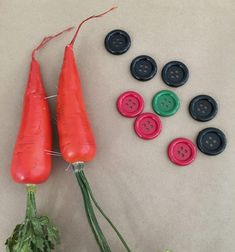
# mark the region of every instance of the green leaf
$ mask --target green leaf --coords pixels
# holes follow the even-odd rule
[[[25,243],[23,247],[22,247],[20,251],[23,252],[36,252],[32,250],[30,244],[29,243]]]
[[[35,245],[39,250],[44,251],[44,242],[43,238],[40,237],[36,237],[36,244]]]
[[[59,233],[57,229],[53,225],[50,221],[48,217],[42,216],[43,217],[38,217],[26,218],[23,223],[16,226],[14,230],[12,235],[7,239],[6,243],[6,251],[9,252],[51,252],[55,247],[55,245],[59,243]]]
[[[35,235],[38,236],[43,236],[43,225],[41,223],[39,218],[33,218],[32,220],[32,224],[34,231]]]

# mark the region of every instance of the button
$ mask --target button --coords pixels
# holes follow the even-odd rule
[[[203,122],[208,121],[214,118],[217,113],[218,109],[217,103],[216,102],[212,97],[205,95],[199,95],[192,99],[189,106],[189,111],[191,115],[195,120]]]
[[[155,138],[160,134],[162,127],[161,121],[159,117],[156,115],[152,113],[143,113],[137,117],[134,124],[134,128],[137,135],[141,138],[146,140],[150,140]]]
[[[132,74],[134,78],[141,81],[145,81],[149,80],[153,78],[157,72],[157,67],[156,63],[154,59],[150,57],[145,55],[142,55],[137,57],[132,61],[130,69]]]
[[[117,108],[120,113],[121,114],[126,117],[134,117],[138,115],[143,111],[144,105],[144,101],[141,95],[136,92],[132,91],[127,91],[120,95],[117,100]]]
[[[163,90],[155,94],[152,100],[152,105],[153,109],[158,115],[166,117],[169,116],[173,115],[178,111],[180,104],[178,96],[173,92],[168,90]]]
[[[162,78],[165,83],[166,84],[172,87],[178,87],[184,85],[188,79],[189,75],[188,69],[186,65],[181,62],[177,61],[171,61],[165,65],[162,71]]]
[[[181,166],[185,166],[190,164],[195,160],[197,152],[196,150],[196,146],[194,145],[192,141],[186,138],[176,138],[169,144],[168,149],[168,155],[170,160],[175,164]]]
[[[227,142],[225,134],[220,130],[216,128],[207,128],[201,131],[200,131],[197,137],[197,145],[200,151],[207,155],[217,155],[224,151],[224,150],[226,147]]]
[[[130,37],[127,32],[126,32],[122,30],[114,30],[110,32],[109,32],[106,37],[105,40],[105,48],[111,53],[115,55],[119,55],[124,53],[129,49],[131,45],[131,41]]]

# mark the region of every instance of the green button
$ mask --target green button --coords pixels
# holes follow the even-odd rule
[[[165,117],[174,115],[178,110],[180,105],[179,99],[177,95],[173,92],[168,90],[162,90],[154,95],[152,102],[152,105],[153,109],[158,115],[163,116]]]

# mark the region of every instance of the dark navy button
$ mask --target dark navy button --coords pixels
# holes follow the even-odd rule
[[[208,121],[214,118],[217,113],[218,109],[218,107],[216,101],[211,97],[207,95],[199,95],[192,99],[189,106],[189,111],[191,115],[195,120],[203,122]]]
[[[132,61],[130,69],[132,74],[134,78],[141,81],[145,81],[149,80],[153,78],[157,72],[157,65],[154,59],[150,57],[145,55],[142,55],[137,57]]]
[[[121,30],[114,30],[110,32],[109,32],[106,37],[105,40],[105,48],[111,53],[115,55],[119,55],[124,53],[129,49],[131,45],[131,41],[130,37],[125,31]]]
[[[197,137],[197,145],[200,151],[207,155],[217,155],[224,151],[224,150],[226,147],[227,142],[225,134],[220,130],[216,128],[207,128],[201,131],[200,131]]]
[[[187,81],[189,76],[189,72],[187,67],[184,63],[177,61],[171,61],[165,65],[162,71],[162,78],[164,82],[168,85],[172,87],[178,87],[184,85]]]

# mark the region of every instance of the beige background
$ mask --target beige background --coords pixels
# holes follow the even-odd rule
[[[87,164],[85,171],[100,204],[117,226],[134,252],[161,252],[166,248],[170,248],[175,252],[233,252],[235,248],[235,176],[234,161],[235,139],[235,70],[235,2],[231,0],[183,0],[121,1],[31,0],[0,0],[0,122],[0,251],[4,251],[3,244],[15,225],[23,220],[25,209],[25,195],[24,186],[13,183],[9,175],[11,155],[18,128],[22,106],[22,97],[26,83],[30,60],[30,53],[43,37],[61,30],[71,25],[75,25],[89,15],[101,12],[114,4],[119,6],[118,10],[101,19],[91,22],[83,27],[75,46],[75,50],[83,84],[84,96],[97,141],[98,152],[94,162]],[[94,252],[98,249],[87,222],[80,191],[71,171],[65,172],[67,164],[59,158],[53,158],[53,171],[49,180],[38,188],[37,201],[39,214],[48,214],[61,231],[62,243],[55,251],[62,252]],[[151,111],[151,98],[155,92],[167,88],[160,79],[160,71],[165,63],[174,59],[182,60],[190,68],[190,78],[186,86],[174,90],[180,98],[181,107],[178,113],[170,118],[163,118],[163,132],[156,140],[145,142],[136,137],[132,129],[133,120],[121,117],[116,110],[115,105],[116,98],[121,92],[130,89],[140,92],[146,101],[145,111]],[[193,164],[184,168],[175,166],[168,161],[166,150],[169,141],[175,137],[182,136],[195,140],[197,133],[206,126],[215,126],[220,128],[227,134],[228,146],[224,153],[215,157],[209,157],[200,153]],[[62,61],[64,45],[73,37],[71,32],[51,43],[37,55],[41,65],[43,78],[48,95],[55,94],[58,77]],[[187,108],[191,98],[202,93],[212,95],[219,102],[219,113],[213,121],[202,123],[194,121],[188,114]],[[132,59],[139,54],[148,54],[156,59],[159,69],[157,76],[149,82],[141,83],[132,78],[129,72],[129,66]],[[113,56],[104,49],[103,42],[105,35],[114,28],[120,28],[126,30],[132,38],[132,45],[129,51],[121,56]],[[101,224],[114,252],[125,251],[108,226],[101,219]],[[54,115],[55,100],[51,100],[51,107]],[[54,139],[55,145],[54,150],[58,150],[56,135]]]

